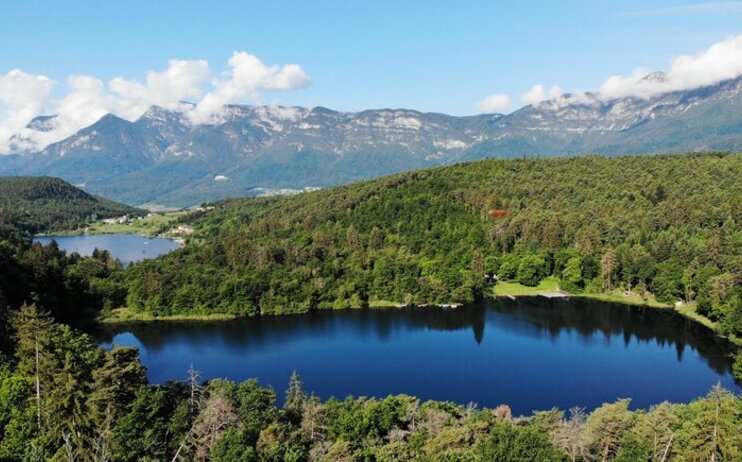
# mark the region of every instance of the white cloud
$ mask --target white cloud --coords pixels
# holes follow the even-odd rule
[[[565,104],[595,102],[628,96],[647,98],[668,92],[692,89],[713,84],[742,75],[742,34],[723,40],[696,54],[679,56],[672,60],[669,69],[665,72],[655,72],[639,67],[630,76],[616,75],[607,78],[596,93],[588,93],[579,91],[564,95],[562,89],[555,85],[548,90],[541,84],[534,85],[521,96],[523,103],[536,105],[547,100],[558,100]],[[478,102],[479,109],[486,112],[500,111],[508,107],[509,101],[506,95],[492,95]],[[741,4],[742,2],[717,3],[714,8],[725,8]],[[693,5],[692,8],[700,8],[700,5]]]
[[[550,88],[548,94],[542,84],[536,84],[529,90],[522,95],[522,100],[527,104],[535,105],[547,99],[555,99],[561,96],[563,92],[560,87],[555,85]]]
[[[202,94],[202,86],[209,77],[211,73],[208,62],[203,60],[171,60],[167,69],[161,72],[148,72],[145,83],[129,80],[119,77],[112,79],[109,84],[111,90],[119,96],[121,100],[128,103],[132,107],[122,109],[135,113],[141,114],[143,105],[145,109],[153,104],[169,109],[177,109],[181,101],[188,100],[198,100]]]
[[[46,76],[28,74],[16,69],[0,76],[0,153],[7,153],[14,149],[40,149],[53,142],[60,140],[93,123],[109,112],[129,120],[137,120],[152,104],[166,108],[187,110],[193,123],[204,123],[212,120],[225,104],[237,103],[245,100],[256,101],[262,91],[283,91],[304,88],[312,82],[299,65],[291,64],[280,66],[265,64],[255,56],[245,52],[235,52],[228,61],[229,69],[222,77],[213,79],[209,63],[203,60],[170,60],[166,70],[147,72],[144,82],[117,77],[106,82],[89,75],[74,75],[67,78],[65,92],[60,98],[51,98],[54,82]],[[39,131],[26,128],[31,119],[42,114],[56,114],[50,131]],[[182,106],[184,100],[196,102],[195,108]]]
[[[45,102],[49,97],[53,84],[53,80],[41,75],[36,76],[28,74],[15,68],[4,75],[0,76],[0,153],[6,151],[9,147],[11,137],[23,130],[30,120],[41,113],[44,107]]]
[[[694,55],[681,55],[672,61],[670,68],[667,72],[651,74],[647,69],[637,68],[631,76],[613,75],[604,82],[599,91],[601,98],[607,99],[628,96],[633,96],[645,98],[666,92],[689,89],[712,84],[742,75],[742,34],[716,43],[704,51]]]
[[[507,109],[510,105],[510,99],[508,95],[502,94],[494,94],[489,96],[488,96],[477,102],[477,107],[480,111],[489,113],[494,112],[501,112]]]
[[[193,123],[205,123],[210,122],[223,106],[246,97],[255,100],[258,93],[262,90],[290,90],[303,88],[309,85],[311,81],[302,68],[295,64],[288,64],[281,67],[275,65],[268,66],[255,56],[246,52],[235,52],[229,60],[231,70],[227,73],[226,78],[221,80],[217,79],[213,83],[215,90],[207,94],[189,115]]]

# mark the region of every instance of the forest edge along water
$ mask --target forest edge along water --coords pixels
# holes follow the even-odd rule
[[[181,247],[180,243],[172,239],[160,237],[150,237],[134,234],[122,234],[83,235],[55,235],[35,236],[34,241],[46,245],[53,241],[63,250],[69,253],[75,252],[88,257],[96,249],[109,251],[112,257],[121,261],[123,265],[127,266],[134,262],[154,258]]]
[[[584,298],[548,299],[520,295],[446,309],[431,307],[381,308],[314,312],[298,315],[200,322],[170,320],[152,323],[131,322],[97,327],[94,334],[105,347],[115,344],[138,346],[152,382],[180,380],[191,363],[202,369],[205,378],[225,377],[240,381],[254,376],[280,390],[294,368],[300,371],[310,389],[322,397],[353,395],[384,396],[403,392],[425,399],[450,400],[465,404],[471,400],[485,406],[507,403],[520,413],[557,406],[563,408],[576,405],[592,407],[623,397],[633,398],[633,407],[646,407],[665,400],[686,401],[702,395],[717,382],[738,392],[730,374],[733,346],[703,326],[669,310],[596,301]],[[141,257],[150,259],[179,247],[177,241],[127,234],[90,236],[45,236],[35,240],[45,243],[55,240],[64,251],[90,254],[94,248],[104,249],[127,265]]]
[[[227,378],[238,381],[253,377],[281,391],[293,370],[299,371],[307,387],[320,397],[375,396],[403,393],[426,399],[452,401],[463,404],[473,401],[485,407],[508,403],[516,413],[527,414],[534,410],[578,406],[593,408],[620,398],[632,398],[632,407],[646,408],[663,401],[688,401],[703,395],[717,383],[739,392],[730,374],[732,346],[705,327],[671,311],[574,298],[569,300],[522,297],[515,300],[489,300],[454,309],[420,308],[357,309],[207,322],[144,322],[98,326],[93,334],[102,345],[138,346],[150,379],[157,383],[182,379],[191,364],[206,378]]]

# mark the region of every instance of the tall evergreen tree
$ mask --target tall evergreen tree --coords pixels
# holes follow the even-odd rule
[[[290,378],[289,384],[285,393],[284,410],[288,413],[290,417],[297,419],[301,418],[301,413],[303,405],[306,399],[306,395],[303,389],[301,380],[298,373],[295,369]]]
[[[48,313],[38,309],[35,304],[24,304],[18,312],[14,320],[14,328],[17,338],[16,355],[19,362],[18,367],[19,372],[33,379],[35,393],[34,398],[37,421],[37,427],[40,434],[44,432],[44,421],[45,411],[42,398],[51,380],[53,372],[53,365],[50,360],[50,349],[52,342],[52,331],[53,321]]]

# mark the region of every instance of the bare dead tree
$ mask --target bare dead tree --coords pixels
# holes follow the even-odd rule
[[[562,421],[554,430],[552,436],[552,440],[555,445],[563,449],[571,462],[576,462],[579,460],[590,460],[590,443],[587,428],[587,417],[583,408],[579,407],[574,407],[570,409],[570,418]]]
[[[194,448],[194,459],[203,461],[208,460],[212,449],[214,445],[223,432],[232,425],[236,424],[238,420],[237,414],[233,404],[230,400],[221,393],[211,393],[204,403],[201,411],[194,424],[192,435],[192,441]]]
[[[192,362],[187,372],[187,381],[190,389],[189,404],[189,409],[191,413],[195,412],[199,409],[200,399],[203,389],[200,383],[201,381],[201,374],[194,367]]]
[[[302,406],[301,430],[305,433],[312,442],[323,437],[325,428],[324,423],[324,406],[316,395],[312,395],[309,399],[305,400]]]

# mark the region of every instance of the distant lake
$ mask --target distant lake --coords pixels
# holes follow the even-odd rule
[[[730,375],[730,346],[715,337],[711,331],[668,310],[626,306],[582,299],[558,300],[527,298],[515,300],[493,300],[449,310],[434,308],[376,309],[311,312],[307,314],[216,322],[171,322],[141,323],[103,327],[93,335],[106,347],[116,344],[139,347],[151,381],[183,380],[190,363],[206,378],[227,378],[238,381],[253,377],[275,388],[280,400],[293,369],[300,373],[306,389],[325,399],[331,396],[377,396],[404,393],[424,399],[449,400],[464,404],[472,401],[484,406],[510,405],[516,413],[527,414],[534,410],[578,406],[592,408],[623,397],[633,398],[632,407],[646,407],[663,401],[686,402],[703,395],[717,382],[739,393]]]
[[[157,257],[180,247],[178,243],[171,239],[155,237],[149,237],[133,234],[108,234],[106,235],[78,235],[56,236],[39,236],[34,238],[34,242],[39,242],[45,245],[53,240],[57,242],[59,248],[69,253],[75,252],[87,256],[91,255],[94,249],[106,250],[115,258],[119,259],[125,266],[133,262]]]

